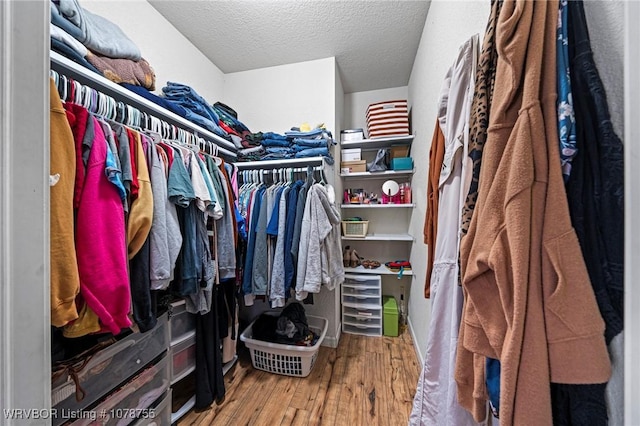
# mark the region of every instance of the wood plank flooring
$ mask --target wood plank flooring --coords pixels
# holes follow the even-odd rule
[[[192,410],[178,422],[178,426],[201,425],[350,425],[406,425],[410,414],[420,368],[410,335],[406,330],[400,337],[369,337],[343,333],[337,349],[321,347],[313,369],[307,378],[288,377],[253,369],[248,351],[239,352],[239,361],[225,377],[226,397],[222,404],[200,412]]]

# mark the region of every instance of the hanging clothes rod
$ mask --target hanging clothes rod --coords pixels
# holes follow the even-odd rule
[[[236,165],[240,170],[265,169],[274,169],[291,167],[312,166],[318,166],[325,167],[325,161],[323,157],[319,156],[318,157],[296,158],[276,160],[265,160],[241,162],[237,162]]]
[[[215,155],[221,155],[232,161],[237,158],[236,149],[233,143],[199,126],[114,83],[100,75],[88,70],[56,52],[50,51],[51,70],[64,77],[75,81],[83,87],[82,92],[78,95],[83,102],[88,103],[95,100],[99,109],[93,112],[101,116],[100,112],[107,114],[106,117],[111,117],[115,108],[117,118],[127,120],[130,125],[142,128],[148,125],[147,129],[161,134],[165,137],[194,144]],[[94,90],[95,94],[89,91]]]

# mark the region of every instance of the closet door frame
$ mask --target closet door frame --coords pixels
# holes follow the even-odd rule
[[[625,4],[625,127],[625,228],[625,377],[625,425],[640,425],[640,365],[637,361],[640,356],[640,328],[636,325],[640,324],[640,265],[638,261],[640,250],[640,225],[637,216],[640,211],[640,169],[637,165],[640,154],[640,131],[637,120],[640,115],[640,80],[637,73],[640,68],[640,28],[637,24],[640,19],[640,2],[630,1]]]
[[[51,370],[49,264],[49,93],[49,27],[50,13],[48,1],[0,1],[0,46],[2,53],[0,60],[0,272],[1,276],[0,291],[0,424],[47,424],[51,420],[43,420],[51,414],[47,411],[51,406]],[[27,410],[20,413],[4,411],[17,409]],[[15,420],[18,415],[24,420]]]

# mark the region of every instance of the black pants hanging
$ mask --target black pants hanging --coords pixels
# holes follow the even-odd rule
[[[224,399],[225,393],[225,389],[222,368],[222,355],[220,347],[221,341],[219,329],[219,321],[218,316],[219,314],[218,303],[213,302],[211,310],[207,314],[201,315],[197,315],[196,322],[196,368],[195,372],[196,380],[196,396],[195,409],[203,409],[209,407],[214,401],[218,403]],[[218,300],[219,286],[214,284],[213,289],[213,301]]]

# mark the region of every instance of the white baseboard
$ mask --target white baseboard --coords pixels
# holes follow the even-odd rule
[[[420,349],[417,343],[417,341],[413,326],[411,320],[410,316],[408,319],[408,326],[412,339],[414,347],[416,354],[417,355],[420,362],[420,363],[421,368],[424,363],[424,359]]]
[[[336,331],[336,335],[334,336],[325,336],[325,337],[321,345],[326,347],[337,348],[338,346],[341,335],[341,323],[339,323]]]

